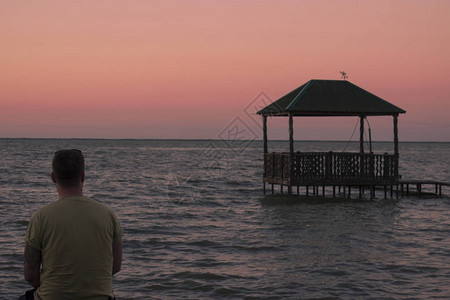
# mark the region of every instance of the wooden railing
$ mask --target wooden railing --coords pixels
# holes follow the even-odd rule
[[[291,185],[349,184],[393,183],[399,180],[398,171],[398,157],[391,154],[356,153],[340,152],[297,152],[293,154],[292,159],[290,153],[266,153],[264,159],[264,179],[266,182]]]

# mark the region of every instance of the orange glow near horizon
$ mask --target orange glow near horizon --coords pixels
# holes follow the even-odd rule
[[[38,2],[6,1],[0,3],[0,35],[3,41],[0,56],[0,137],[175,138],[216,138],[237,116],[261,135],[257,116],[247,115],[248,107],[262,91],[274,101],[310,79],[340,79],[339,70],[346,70],[351,82],[406,110],[399,120],[401,140],[450,141],[450,84],[450,1],[413,1],[403,2],[379,1],[228,1],[42,1]],[[323,122],[298,120],[295,135],[298,139],[347,140],[353,128],[353,120],[343,122],[327,119]],[[269,121],[270,138],[278,139],[287,137],[287,121]],[[381,119],[379,128],[388,131],[378,136],[383,140],[391,140],[391,129]]]

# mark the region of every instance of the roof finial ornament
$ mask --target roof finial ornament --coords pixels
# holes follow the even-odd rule
[[[339,71],[341,73],[341,77],[344,81],[345,80],[348,78],[347,73],[343,71]]]

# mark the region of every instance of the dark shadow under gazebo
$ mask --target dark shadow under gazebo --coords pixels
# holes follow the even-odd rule
[[[398,117],[404,110],[388,102],[345,80],[311,80],[257,112],[263,120],[264,158],[264,193],[266,193],[266,183],[271,184],[273,193],[275,184],[280,186],[282,192],[285,185],[288,189],[288,193],[292,195],[292,188],[297,186],[297,191],[302,186],[309,187],[315,187],[314,192],[320,187],[333,186],[333,197],[335,193],[335,187],[344,187],[359,186],[360,195],[363,187],[370,187],[372,197],[375,186],[393,187],[398,185],[400,177],[398,169],[399,163],[398,130]],[[293,123],[293,117],[333,117],[337,116],[355,116],[360,118],[360,152],[294,152]],[[393,130],[394,148],[393,154],[378,154],[364,151],[364,119],[369,116],[393,116]],[[267,141],[267,116],[274,117],[289,117],[289,152],[268,152]]]

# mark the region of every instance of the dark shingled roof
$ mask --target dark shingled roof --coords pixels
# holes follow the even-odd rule
[[[406,112],[404,110],[396,106],[345,80],[311,80],[257,112],[257,114],[268,116],[286,116],[290,114],[297,116],[355,116],[394,115]]]

